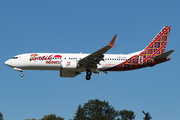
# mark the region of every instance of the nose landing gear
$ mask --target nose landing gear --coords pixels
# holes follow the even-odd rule
[[[87,76],[86,74],[86,80],[90,80],[91,79],[91,75],[92,73],[90,69],[88,68],[87,67],[86,72]]]
[[[23,77],[24,76],[23,71],[22,69],[18,68],[14,68],[14,70],[21,72],[20,76]]]

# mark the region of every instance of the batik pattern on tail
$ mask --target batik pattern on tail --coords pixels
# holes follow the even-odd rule
[[[161,54],[165,52],[166,47],[169,35],[171,28],[171,26],[165,26],[157,35],[152,41],[139,55],[135,55],[130,58],[122,63],[112,68],[106,70],[109,71],[120,71],[131,70],[140,68],[150,66],[154,66],[156,64],[164,62],[169,60],[169,58],[157,61],[152,58],[154,57]],[[143,59],[141,62],[140,59],[141,57],[143,57]],[[141,63],[143,64],[140,64]]]

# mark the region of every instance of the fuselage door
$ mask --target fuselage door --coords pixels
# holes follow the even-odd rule
[[[139,64],[143,64],[143,56],[140,56],[139,54]]]

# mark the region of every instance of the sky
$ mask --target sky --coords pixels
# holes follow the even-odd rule
[[[139,0],[78,0],[52,0],[25,0],[0,0],[0,51],[1,56],[0,63],[0,110],[5,120],[10,120],[41,119],[44,115],[53,114],[63,117],[67,120],[72,119],[75,114],[79,104],[83,105],[92,99],[98,99],[102,101],[106,101],[117,110],[130,110],[134,111],[136,120],[142,120],[144,116],[142,110],[150,113],[154,120],[166,120],[179,118],[180,110],[180,98],[179,94],[180,88],[179,66],[180,53],[179,46],[180,42],[179,38],[180,18],[180,1],[174,0],[153,0],[149,1]],[[107,54],[126,54],[138,51],[144,49],[164,26],[172,26],[166,50],[176,49],[170,56],[172,58],[170,61],[151,67],[131,71],[102,73],[101,75],[93,74],[90,82],[85,79],[86,74],[84,73],[74,78],[63,78],[59,76],[59,71],[42,71],[24,70],[24,77],[20,78],[20,72],[14,70],[4,64],[5,61],[16,55],[24,53],[36,53],[40,52],[45,53],[92,53],[98,50],[108,44],[115,34],[117,34],[115,45],[116,47],[109,50]]]

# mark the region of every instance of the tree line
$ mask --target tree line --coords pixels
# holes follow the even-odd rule
[[[75,116],[71,119],[69,120],[133,120],[135,119],[135,115],[133,111],[124,109],[125,110],[115,110],[113,106],[111,105],[109,105],[109,103],[105,101],[101,101],[97,99],[93,100],[90,100],[86,103],[83,106],[79,105],[76,111]],[[43,118],[39,119],[34,119],[36,118],[30,119],[24,119],[27,120],[64,120],[64,118],[59,116],[57,116],[54,114],[48,114],[50,115],[45,115]],[[148,111],[147,113],[143,111],[141,112],[146,116],[142,119],[145,120],[149,120],[153,118],[151,116]],[[6,120],[2,118],[4,117],[3,116],[3,115],[0,111],[0,120]]]

